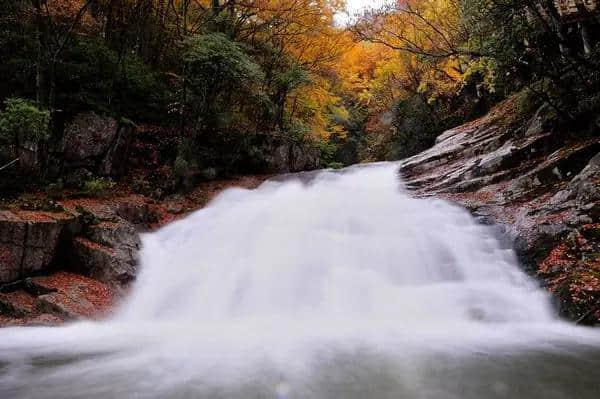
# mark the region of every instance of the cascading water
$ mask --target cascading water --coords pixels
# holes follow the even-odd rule
[[[478,224],[465,210],[442,201],[410,198],[398,181],[396,164],[378,164],[331,172],[326,171],[269,181],[256,190],[230,189],[203,210],[143,238],[140,275],[130,298],[111,320],[98,323],[82,322],[59,328],[9,328],[0,331],[0,398],[443,398],[597,398],[600,393],[600,335],[597,330],[578,329],[556,320],[545,293],[520,271],[512,249],[500,239],[493,227]]]

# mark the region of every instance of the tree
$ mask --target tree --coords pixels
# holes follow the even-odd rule
[[[39,166],[38,159],[38,147],[40,143],[48,138],[48,130],[50,118],[50,112],[42,110],[35,105],[28,101],[20,98],[11,98],[6,101],[6,107],[4,111],[0,113],[0,145],[7,145],[14,148],[14,154],[19,160],[19,165],[23,171],[33,171]]]

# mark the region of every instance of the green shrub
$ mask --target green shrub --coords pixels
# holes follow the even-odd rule
[[[0,144],[20,145],[26,142],[37,142],[42,141],[48,138],[50,115],[49,111],[40,109],[36,105],[25,99],[19,98],[10,98],[5,101],[6,106],[5,110],[0,113]]]
[[[135,178],[132,184],[132,190],[137,193],[139,194],[146,195],[150,195],[152,191],[152,184],[147,180],[142,177],[139,177]]]
[[[180,155],[176,159],[174,164],[173,171],[173,175],[177,186],[181,186],[186,181],[188,174],[189,169],[189,165],[187,161]]]
[[[248,55],[244,46],[232,40],[222,33],[212,33],[210,34],[194,36],[186,40],[185,62],[191,67],[190,79],[193,84],[208,85],[215,89],[221,89],[232,82],[241,84],[258,81],[263,78],[263,73],[259,65]]]
[[[115,184],[112,180],[105,178],[95,178],[85,182],[83,186],[83,191],[88,195],[92,196],[96,196],[101,194],[113,188]]]
[[[495,59],[491,58],[483,57],[475,61],[471,62],[462,77],[461,87],[465,87],[474,84],[483,83],[484,88],[490,93],[495,93],[502,90],[502,81],[498,78],[499,72],[499,68]]]
[[[122,59],[116,50],[112,49],[105,39],[82,36],[68,42],[61,57],[67,61],[57,64],[57,85],[60,89],[57,93],[57,105],[71,111],[80,110],[95,110],[101,113],[111,113],[115,111],[136,120],[155,121],[161,120],[167,116],[165,111],[170,93],[160,74],[154,71],[135,54],[126,53]]]
[[[55,181],[56,182],[50,183],[46,186],[46,191],[49,192],[59,192],[63,190],[64,190],[65,186],[64,182],[62,178],[60,178]]]
[[[330,161],[333,162],[333,157],[334,157],[337,150],[336,144],[328,140],[321,140],[318,142],[318,146],[321,153],[321,158],[326,161]]]
[[[344,164],[340,162],[330,162],[326,164],[326,167],[332,169],[340,169],[344,167]]]
[[[391,147],[385,158],[388,159],[401,159],[413,155],[430,147],[434,144],[435,139],[444,128],[437,115],[430,107],[422,96],[416,95],[399,101],[395,104],[392,124],[394,128],[394,133],[391,139]]]
[[[516,94],[516,108],[517,116],[519,120],[524,120],[532,116],[536,109],[541,105],[542,101],[540,100],[539,95],[537,95],[532,91],[526,88]]]
[[[310,128],[306,124],[299,120],[296,119],[285,122],[284,129],[285,130],[284,134],[296,142],[304,142],[310,135]]]

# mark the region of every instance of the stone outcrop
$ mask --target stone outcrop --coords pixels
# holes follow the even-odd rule
[[[135,277],[136,255],[140,245],[138,231],[157,221],[149,204],[135,195],[118,201],[97,201],[84,199],[64,202],[64,207],[54,212],[26,210],[16,208],[0,211],[0,284],[8,283],[44,272],[51,271],[55,266],[77,270],[83,274],[97,279],[117,288],[125,285]]]
[[[135,130],[133,123],[119,123],[114,118],[98,115],[92,112],[86,112],[77,115],[65,128],[63,137],[62,156],[66,168],[75,170],[85,168],[100,176],[122,176],[126,171],[128,158]]]
[[[117,288],[125,286],[136,277],[137,253],[141,244],[134,226],[122,219],[116,219],[116,221],[103,221],[86,229],[85,235],[77,237],[73,240],[69,258],[70,263],[79,271],[100,281],[105,282]]]
[[[138,231],[145,230],[153,223],[157,222],[157,218],[152,207],[140,196],[131,196],[121,201],[90,201],[83,203],[77,203],[70,210],[85,221],[85,225],[81,232],[70,241],[62,257],[64,263],[74,270],[108,284],[118,292],[123,291],[136,276],[137,262],[137,254],[141,246]]]
[[[66,237],[77,233],[80,228],[79,222],[75,216],[60,212],[55,213],[51,212],[16,211],[5,210],[0,212],[0,284],[16,280],[46,269],[51,265],[60,241]]]
[[[157,220],[151,207],[138,196],[132,195],[121,199],[107,201],[84,199],[64,201],[56,211],[24,210],[15,207],[0,212],[0,326],[8,316],[6,323],[52,324],[58,321],[99,315],[99,308],[105,309],[108,299],[99,302],[89,299],[89,295],[112,298],[122,295],[136,275],[137,256],[140,246],[138,230],[147,228],[146,224]],[[61,272],[57,270],[69,270],[78,274]]]
[[[320,166],[320,153],[318,149],[307,144],[294,143],[290,142],[286,142],[274,146],[270,155],[265,156],[268,165],[267,169],[274,173],[282,173],[297,172],[318,169]]]
[[[515,112],[514,105],[508,100],[482,118],[450,130],[439,136],[434,147],[402,162],[401,172],[408,187],[419,196],[433,196],[458,202],[469,208],[485,222],[501,224],[508,236],[514,240],[517,252],[527,270],[541,279],[542,283],[555,294],[561,310],[565,316],[576,319],[584,315],[600,318],[600,233],[600,163],[600,138],[577,138],[545,126],[545,113],[549,111],[543,106],[527,124],[511,122],[510,118]]]

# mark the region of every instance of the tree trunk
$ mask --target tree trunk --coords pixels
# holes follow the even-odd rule
[[[38,107],[45,107],[47,104],[47,95],[45,73],[46,75],[47,53],[47,31],[40,0],[31,0],[35,11],[36,33],[37,37],[36,50],[36,100]]]
[[[182,88],[180,110],[180,138],[182,143],[185,136],[185,117],[187,97],[187,66],[185,60],[182,60]],[[187,38],[187,22],[188,0],[183,0],[182,5],[183,24],[182,29],[182,42]]]
[[[580,22],[579,25],[582,40],[583,44],[584,53],[585,55],[589,55],[592,51],[593,47],[592,42],[592,40],[588,26],[589,25],[585,22]]]

